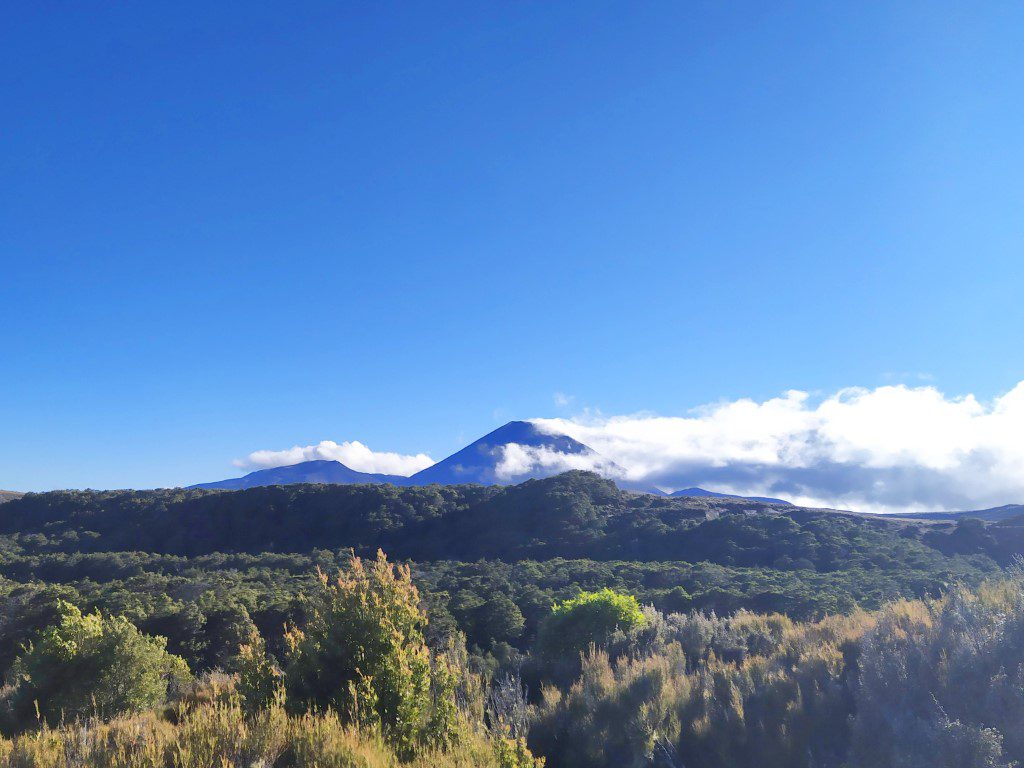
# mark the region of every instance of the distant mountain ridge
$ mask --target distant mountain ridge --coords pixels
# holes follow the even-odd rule
[[[1024,504],[1007,504],[1002,506],[978,510],[973,510],[950,512],[929,512],[901,514],[897,517],[925,520],[957,520],[969,518],[974,518],[989,521],[1000,521],[1024,515]]]
[[[2,503],[20,498],[25,495],[24,493],[13,491],[0,490],[0,503]]]
[[[474,484],[485,485],[511,485],[530,479],[542,479],[576,468],[585,468],[616,480],[624,490],[673,497],[701,497],[745,499],[775,504],[790,504],[782,499],[737,496],[698,488],[689,488],[669,494],[633,481],[626,481],[624,469],[588,446],[565,434],[546,431],[527,421],[511,421],[438,462],[408,477],[356,471],[338,461],[316,460],[255,471],[241,477],[193,485],[189,488],[236,490],[265,486],[307,483],[359,484],[389,484],[405,487],[409,486]]]
[[[753,496],[742,496],[735,494],[731,494],[712,491],[697,487],[692,487],[679,490],[666,495],[670,497],[700,497],[723,498],[737,498],[774,504],[780,504],[793,506],[791,502],[777,498]]]
[[[401,476],[358,472],[337,461],[327,460],[313,460],[292,465],[277,467],[254,471],[242,477],[189,486],[193,488],[238,490],[269,485],[284,485],[300,483],[324,483],[347,484],[370,483],[393,483],[397,485],[406,485],[409,478]]]

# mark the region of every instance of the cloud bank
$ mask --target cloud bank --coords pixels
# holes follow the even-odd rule
[[[874,389],[850,388],[820,399],[795,390],[762,402],[746,399],[704,406],[681,418],[646,414],[533,420],[540,428],[573,436],[622,469],[628,482],[671,490],[696,485],[738,494],[780,496],[800,504],[885,512],[977,508],[1024,501],[1024,386],[1024,382],[987,405],[972,396],[948,397],[932,386],[885,386]]]
[[[390,452],[375,452],[359,441],[337,443],[326,439],[315,445],[297,446],[281,451],[261,450],[250,453],[246,458],[233,461],[236,467],[248,469],[263,469],[294,464],[314,460],[336,460],[356,471],[408,476],[435,463],[431,457],[423,453],[406,455]]]
[[[515,482],[531,477],[547,477],[571,470],[590,470],[614,479],[626,479],[627,473],[613,462],[595,453],[587,454],[563,453],[546,446],[534,446],[512,443],[502,447],[495,468],[495,476],[502,482]]]

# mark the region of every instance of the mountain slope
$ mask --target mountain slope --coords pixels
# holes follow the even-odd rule
[[[25,494],[20,492],[0,490],[0,503],[2,503],[20,498]]]
[[[194,485],[189,488],[236,490],[272,485],[283,485],[301,483],[329,483],[344,484],[367,483],[392,483],[397,485],[407,483],[408,478],[400,476],[358,472],[337,461],[325,460],[313,460],[293,465],[278,467],[255,471],[242,477]]]
[[[604,460],[592,449],[566,435],[546,433],[530,422],[512,421],[488,434],[441,461],[411,476],[407,483],[414,485],[440,484],[444,485],[469,483],[488,485],[504,485],[532,478],[548,477],[571,468],[599,469],[603,474],[621,474],[621,469],[611,461]]]

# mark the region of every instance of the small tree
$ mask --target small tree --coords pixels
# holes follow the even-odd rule
[[[423,746],[444,746],[454,738],[455,724],[453,671],[450,665],[430,652],[422,634],[427,620],[419,605],[419,596],[407,566],[393,567],[381,551],[376,559],[367,566],[357,557],[333,582],[320,573],[320,589],[308,599],[305,626],[290,628],[287,635],[289,650],[285,677],[288,705],[296,710],[334,709],[343,719],[363,726],[378,727],[400,755],[410,756]]]
[[[75,606],[63,600],[58,603],[57,623],[46,628],[15,662],[11,674],[12,689],[9,700],[15,720],[20,725],[31,723],[37,711],[49,723],[95,714],[104,717],[156,707],[166,700],[170,685],[183,683],[190,675],[185,661],[166,652],[166,639],[144,635],[127,618],[96,613],[85,615]]]
[[[506,595],[499,593],[489,599],[476,609],[473,616],[479,638],[486,638],[493,642],[512,642],[522,635],[525,624],[525,619],[519,607]]]
[[[247,643],[241,646],[233,663],[238,675],[237,691],[241,697],[243,708],[250,713],[269,706],[282,694],[282,674],[273,657],[267,653],[265,641],[256,629],[252,628]]]
[[[542,624],[540,636],[540,644],[545,654],[553,658],[576,655],[587,650],[590,645],[603,646],[616,630],[626,631],[644,625],[646,619],[636,598],[606,588],[596,592],[584,592],[575,598],[553,605],[552,612]]]

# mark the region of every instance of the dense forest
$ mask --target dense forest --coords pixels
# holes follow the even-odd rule
[[[925,671],[960,641],[943,622],[974,622],[978,640],[998,644],[1002,667],[985,662],[986,686],[1004,673],[999,695],[1009,701],[1020,694],[1024,641],[1003,618],[1019,608],[1021,580],[1011,564],[1024,547],[1024,521],[889,519],[735,499],[670,498],[624,492],[594,474],[575,472],[509,487],[292,485],[241,490],[73,491],[26,495],[0,505],[0,666],[5,672],[0,721],[12,765],[49,765],[26,754],[28,733],[63,744],[62,722],[92,717],[89,734],[109,746],[147,717],[160,753],[153,763],[105,760],[111,765],[193,765],[166,758],[188,736],[180,728],[238,721],[253,735],[279,717],[280,765],[351,764],[338,758],[299,758],[308,728],[368,765],[429,760],[425,764],[531,765],[540,756],[552,767],[609,765],[728,766],[1008,765],[1022,753],[992,704],[965,712],[936,681],[951,669]],[[401,646],[380,671],[346,677],[347,694],[317,689],[324,648],[358,646],[365,637],[336,637],[339,624],[358,629],[343,586],[377,596],[378,610],[399,610]],[[67,674],[48,673],[59,648],[85,648],[84,632],[105,660],[123,654],[152,672],[145,696],[95,709],[110,681],[98,675],[87,691],[62,690]],[[904,719],[885,727],[908,728],[920,752],[882,757],[864,752],[864,701],[898,710],[905,702],[875,702],[893,691],[867,689],[864,657],[922,687]],[[425,719],[399,739],[384,714],[364,722],[352,712],[358,702],[407,706],[377,684],[414,658],[427,660],[417,710]],[[926,762],[959,750],[988,750],[989,762]],[[910,653],[909,638],[920,642],[910,671],[885,654]],[[89,680],[100,661],[81,661]],[[402,567],[380,564],[378,549]],[[438,714],[447,699],[459,710]]]

